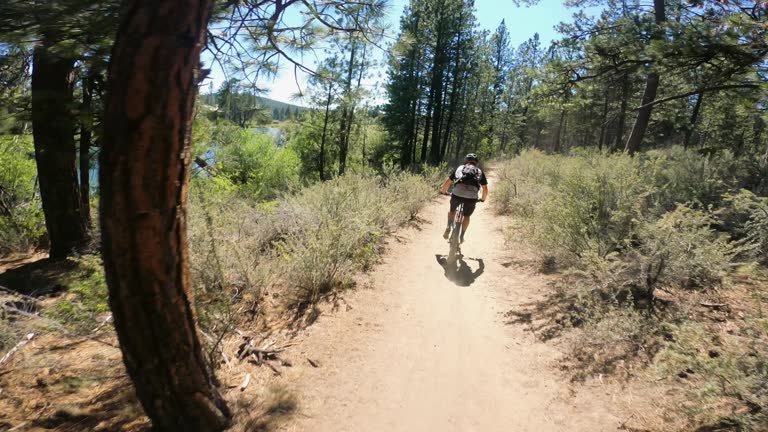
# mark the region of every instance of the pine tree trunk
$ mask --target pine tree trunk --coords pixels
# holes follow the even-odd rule
[[[658,73],[653,71],[648,74],[643,94],[640,108],[634,125],[625,147],[625,151],[632,156],[639,148],[644,138],[650,119],[652,111],[652,106],[646,106],[655,100],[659,85],[660,77]],[[654,13],[656,26],[651,37],[651,41],[663,38],[663,30],[660,26],[666,21],[665,6],[665,0],[654,0]]]
[[[327,96],[321,142],[319,160],[319,173],[320,181],[325,181],[325,147],[327,134],[327,130],[329,119],[330,107],[332,95],[333,84],[329,82],[328,86],[328,96]]]
[[[613,150],[618,151],[623,143],[624,136],[624,132],[629,94],[630,85],[628,73],[625,72],[622,79],[622,86],[621,103],[617,126],[616,138],[614,142]]]
[[[645,106],[655,100],[659,84],[660,76],[654,72],[650,72],[647,77],[644,91],[641,102],[641,105],[629,138],[624,149],[628,154],[633,155],[640,147],[645,135],[652,111],[652,106]]]
[[[436,49],[435,62],[432,73],[430,95],[430,99],[434,101],[432,121],[432,140],[429,152],[429,163],[436,166],[440,160],[440,148],[441,144],[440,135],[440,129],[442,120],[443,98],[443,56],[440,39],[438,39]]]
[[[557,129],[555,135],[553,143],[553,153],[559,153],[561,150],[561,136],[563,131],[565,119],[566,111],[564,108],[561,113]]]
[[[430,91],[425,119],[424,133],[422,140],[421,154],[420,163],[426,163],[427,159],[427,152],[428,146],[431,127],[432,115],[432,110],[434,94],[431,89]]]
[[[685,129],[684,142],[683,144],[685,149],[689,148],[691,138],[697,121],[700,110],[703,100],[704,93],[700,92],[697,96],[697,99],[692,112],[689,123]]]
[[[345,85],[345,89],[340,127],[339,146],[339,175],[344,175],[346,168],[346,162],[348,150],[348,134],[351,121],[350,117],[350,109],[349,107],[352,81],[356,50],[356,45],[353,40],[350,56],[347,78]]]
[[[82,104],[80,128],[79,159],[81,208],[88,230],[91,226],[90,203],[90,152],[92,136],[93,106],[92,108],[92,73],[90,70],[87,75],[82,78]]]
[[[406,138],[403,142],[401,152],[400,165],[401,169],[408,169],[406,168],[412,164],[412,157],[413,147],[415,140],[414,134],[416,133],[415,127],[416,119],[416,100],[412,100],[410,106],[410,115],[407,128],[408,132]]]
[[[605,140],[609,103],[609,93],[608,88],[606,88],[604,98],[603,110],[601,118],[601,125],[599,135],[598,149],[601,153],[604,146]]]
[[[213,0],[168,0],[159,4],[150,0],[133,0],[127,2],[112,52],[105,113],[105,133],[100,162],[102,247],[111,307],[124,361],[139,398],[156,431],[212,432],[225,430],[231,414],[215,386],[215,378],[205,361],[196,326],[190,283],[186,229],[186,208],[189,176],[191,124],[198,81],[200,53],[207,24],[211,14]]]
[[[77,151],[75,143],[76,119],[74,112],[73,82],[74,78],[74,59],[56,54],[50,51],[50,41],[44,40],[42,45],[34,49],[31,89],[32,105],[32,119],[35,154],[43,210],[50,243],[50,257],[56,259],[65,257],[74,251],[80,250],[86,246],[89,240],[86,217],[83,211],[78,183],[77,162]]]

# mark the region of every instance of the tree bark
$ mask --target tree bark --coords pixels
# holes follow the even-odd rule
[[[351,49],[348,71],[345,88],[342,113],[340,125],[339,148],[339,175],[343,175],[346,169],[346,162],[348,150],[348,134],[351,121],[350,116],[350,109],[354,109],[349,107],[353,74],[355,61],[356,47],[356,43],[352,39],[353,35],[350,33]]]
[[[75,135],[77,122],[74,113],[74,59],[53,52],[51,41],[46,40],[34,50],[31,86],[33,134],[38,177],[45,221],[50,242],[50,257],[56,259],[65,257],[74,251],[80,250],[86,246],[89,240],[87,224],[82,207],[77,174]]]
[[[428,145],[431,127],[432,115],[432,110],[434,94],[431,89],[430,91],[426,111],[424,131],[422,142],[421,152],[420,163],[426,163]]]
[[[111,56],[105,118],[105,136],[100,158],[101,216],[103,256],[111,308],[126,368],[135,385],[138,397],[157,431],[211,432],[224,430],[229,422],[230,412],[215,386],[215,378],[205,361],[197,331],[190,287],[186,230],[186,208],[189,176],[191,124],[198,81],[200,53],[214,0],[168,0],[159,4],[150,0],[129,0],[126,5]]]
[[[430,90],[430,100],[433,104],[432,109],[432,118],[431,122],[432,130],[432,134],[431,145],[429,151],[429,163],[436,166],[440,160],[440,148],[441,144],[440,137],[440,130],[442,118],[443,98],[444,54],[444,49],[442,41],[443,35],[438,33],[435,51],[435,57],[432,72]]]
[[[80,127],[79,160],[80,186],[80,191],[81,207],[87,228],[90,229],[91,225],[90,204],[90,152],[92,136],[93,113],[92,100],[92,72],[89,70],[82,80],[82,103]]]
[[[324,172],[325,174],[325,146],[327,134],[327,128],[329,120],[330,107],[332,96],[333,84],[329,80],[328,89],[328,94],[326,102],[325,112],[321,142],[319,160],[319,170],[320,182],[325,180]]]
[[[641,107],[638,111],[637,117],[631,133],[624,150],[632,156],[639,148],[644,138],[649,122],[652,111],[652,106],[645,106],[655,100],[659,84],[660,77],[657,72],[652,71],[648,73],[646,80],[645,89],[643,93]],[[653,32],[650,40],[658,40],[663,38],[663,31],[662,24],[666,21],[665,6],[665,0],[654,0],[654,14],[656,27]]]
[[[684,142],[683,144],[685,149],[688,149],[690,142],[698,117],[703,100],[704,93],[702,92],[698,94],[697,99],[692,112],[689,123],[685,129]]]
[[[553,153],[559,153],[561,150],[561,137],[564,126],[566,111],[564,108],[561,113],[557,129],[555,135],[553,143]]]
[[[613,150],[618,151],[623,143],[624,132],[626,117],[630,86],[628,72],[625,72],[622,79],[622,88],[620,110],[618,118],[616,137],[614,143]]]
[[[598,151],[602,152],[605,140],[607,121],[609,102],[609,93],[608,88],[606,88],[604,98],[603,110],[601,118],[601,125],[599,134]]]

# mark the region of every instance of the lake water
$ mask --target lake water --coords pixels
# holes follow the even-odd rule
[[[285,135],[282,129],[271,127],[259,127],[250,129],[255,132],[253,133],[260,134],[265,134],[271,136],[278,148],[282,147],[286,141]]]
[[[256,134],[265,134],[270,136],[277,147],[280,148],[284,146],[286,142],[286,138],[282,129],[271,127],[261,127],[257,128],[250,128]],[[96,192],[98,187],[98,157],[93,157],[91,161],[91,168],[89,174],[90,180],[90,184],[92,192]],[[203,157],[206,160],[213,164],[215,159],[215,155],[213,149],[209,149]]]

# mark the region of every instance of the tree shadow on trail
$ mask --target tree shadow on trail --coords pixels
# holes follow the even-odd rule
[[[446,256],[437,254],[435,256],[438,263],[444,270],[444,276],[449,280],[458,286],[467,287],[474,283],[477,278],[484,273],[485,265],[483,259],[479,258],[466,258],[470,261],[476,261],[478,264],[478,268],[473,271],[469,264],[465,261],[464,257],[460,257],[457,261],[455,266],[448,265],[447,258]]]
[[[0,273],[0,285],[18,293],[35,297],[50,295],[56,295],[65,289],[61,284],[62,277],[77,268],[77,262],[70,259],[60,260],[56,260],[48,258],[43,258],[32,262],[28,262]]]

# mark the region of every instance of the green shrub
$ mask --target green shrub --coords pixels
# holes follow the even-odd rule
[[[257,135],[249,130],[241,129],[237,131],[230,131],[237,136],[229,143],[220,147],[216,152],[216,165],[221,173],[231,180],[234,184],[239,185],[242,192],[251,197],[258,200],[269,200],[289,191],[299,183],[300,159],[290,148],[278,149],[270,137],[266,135]]]
[[[296,297],[298,301],[314,301],[321,294],[347,280],[355,269],[370,265],[376,258],[378,239],[404,219],[398,211],[395,194],[380,187],[377,179],[350,175],[310,187],[288,199],[278,208],[278,213],[283,220],[290,221],[290,226],[285,226],[285,237],[277,250],[277,261],[283,274],[291,275],[291,283],[297,290]]]
[[[0,187],[0,254],[27,250],[37,245],[45,230],[43,214],[41,204],[35,190],[36,167],[31,135],[22,136],[0,136]]]
[[[766,336],[768,330],[768,320],[749,317],[733,339],[724,339],[701,324],[690,322],[675,326],[672,332],[672,339],[658,355],[655,362],[656,370],[663,378],[672,379],[679,377],[687,379],[689,398],[680,408],[683,412],[690,416],[695,424],[718,424],[722,426],[729,425],[731,429],[747,431],[761,431],[768,421],[768,347]]]
[[[108,298],[108,292],[101,258],[96,255],[87,255],[76,259],[77,268],[66,276],[62,283],[66,288],[66,295],[50,308],[44,314],[60,322],[69,329],[78,333],[89,333],[100,324],[100,318],[109,311]]]
[[[735,194],[726,194],[725,201],[730,204],[730,216],[741,219],[734,229],[740,235],[754,242],[756,245],[755,251],[758,258],[764,263],[768,263],[768,197],[760,197],[749,191],[742,190]]]
[[[265,205],[243,195],[229,182],[209,178],[199,179],[194,183],[190,194],[189,233],[192,280],[204,327],[228,315],[232,301],[245,298],[256,303],[266,293],[279,298],[289,307],[312,303],[334,288],[350,283],[354,273],[371,265],[378,259],[382,237],[403,223],[415,217],[422,206],[428,203],[436,191],[422,176],[405,173],[393,173],[388,179],[351,174],[309,187]]]
[[[621,248],[634,229],[634,222],[643,210],[642,176],[630,157],[622,155],[606,156],[590,155],[583,157],[551,157],[551,162],[530,164],[516,175],[521,179],[511,187],[521,196],[501,205],[514,208],[516,201],[522,201],[522,211],[517,212],[525,217],[527,235],[546,255],[579,257],[592,250],[602,256]],[[525,155],[526,159],[547,157],[532,153]],[[508,195],[510,186],[500,186]],[[541,191],[534,191],[540,187]]]
[[[749,173],[741,169],[744,164],[726,151],[716,155],[703,155],[677,147],[663,150],[655,150],[642,154],[638,161],[647,178],[647,191],[651,207],[657,215],[674,210],[677,204],[684,203],[696,208],[705,208],[720,205],[723,194],[737,186]]]
[[[643,226],[639,233],[640,249],[647,260],[655,261],[658,266],[662,266],[659,282],[675,286],[708,288],[721,284],[732,269],[733,260],[739,253],[749,249],[750,245],[731,241],[728,233],[720,232],[712,228],[718,224],[715,215],[709,212],[693,209],[684,205],[679,205],[676,209],[663,215],[660,219]]]

